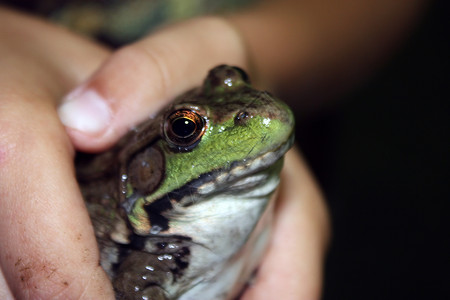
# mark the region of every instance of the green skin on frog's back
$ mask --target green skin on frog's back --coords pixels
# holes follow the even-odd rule
[[[94,226],[101,254],[101,264],[113,281],[118,299],[231,299],[239,294],[254,271],[264,251],[270,230],[271,202],[278,184],[283,155],[291,146],[293,138],[294,117],[287,106],[266,92],[258,91],[251,87],[244,72],[238,68],[222,65],[211,70],[202,86],[181,96],[155,118],[143,123],[124,137],[113,149],[98,155],[79,155],[77,163],[77,174]]]

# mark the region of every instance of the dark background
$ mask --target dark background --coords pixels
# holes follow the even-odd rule
[[[365,85],[344,98],[336,108],[311,120],[299,123],[297,135],[300,146],[325,191],[332,217],[333,237],[326,265],[325,276],[324,299],[450,299],[450,190],[449,186],[450,164],[450,113],[449,104],[450,11],[446,1],[435,1],[409,38],[386,65]]]

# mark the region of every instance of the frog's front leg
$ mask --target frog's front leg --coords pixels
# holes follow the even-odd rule
[[[113,282],[116,293],[118,299],[148,299],[165,300],[174,298],[174,291],[184,290],[179,286],[182,281],[178,280],[183,276],[185,269],[189,266],[190,256],[190,242],[188,238],[180,237],[158,236],[146,237],[132,236],[130,245],[133,249],[125,250],[123,254],[124,258],[118,267]]]
[[[156,255],[154,255],[137,251],[134,251],[127,256],[121,264],[113,281],[117,299],[147,299],[166,300],[170,299],[169,296],[163,287],[166,280],[170,281],[173,280],[170,270],[167,265],[164,264],[164,261],[159,261]]]

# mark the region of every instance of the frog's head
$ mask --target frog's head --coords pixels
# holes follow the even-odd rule
[[[293,140],[294,119],[291,110],[284,104],[266,92],[256,90],[251,87],[245,72],[238,68],[227,66],[219,66],[210,71],[202,87],[191,91],[180,97],[158,117],[160,134],[156,139],[149,141],[133,153],[124,165],[120,175],[123,179],[123,206],[126,210],[131,224],[137,234],[162,233],[170,228],[169,221],[163,216],[165,211],[171,210],[176,205],[191,205],[210,194],[222,191],[244,177],[268,168],[280,159],[291,145]]]

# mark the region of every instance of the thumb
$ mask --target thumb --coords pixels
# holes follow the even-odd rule
[[[85,151],[100,151],[110,146],[135,124],[154,114],[177,95],[199,84],[209,69],[219,64],[231,64],[246,67],[245,51],[239,35],[226,20],[216,17],[202,17],[167,27],[142,40],[118,50],[108,59],[92,77],[69,93],[64,99],[58,110],[59,115],[76,148]]]

